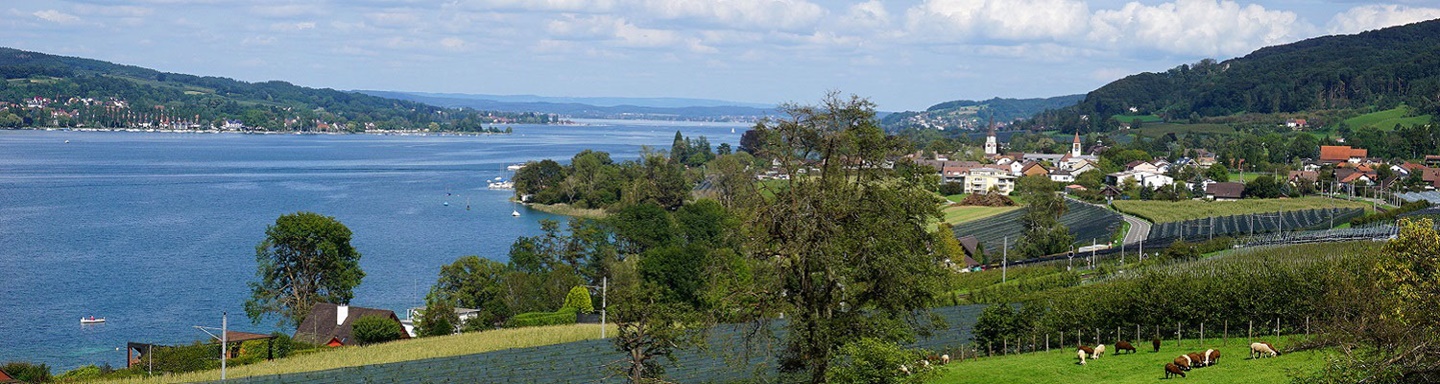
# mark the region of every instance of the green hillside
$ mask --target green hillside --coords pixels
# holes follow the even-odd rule
[[[1262,48],[1242,57],[1221,61],[1209,59],[1156,73],[1149,72],[1132,75],[1092,91],[1074,108],[1036,116],[1037,124],[1067,127],[1083,126],[1086,131],[1106,131],[1118,128],[1122,121],[1115,119],[1093,119],[1086,116],[1110,116],[1132,114],[1154,114],[1170,121],[1251,113],[1288,113],[1317,110],[1366,108],[1374,105],[1387,110],[1401,105],[1424,106],[1420,114],[1433,114],[1439,106],[1432,100],[1440,91],[1440,52],[1433,47],[1440,46],[1440,19],[1349,35],[1325,36],[1289,44]]]
[[[156,70],[89,59],[51,55],[0,47],[0,128],[45,127],[71,127],[205,129],[224,126],[227,121],[243,123],[245,130],[350,132],[368,130],[422,129],[453,131],[479,131],[487,129],[482,124],[507,123],[546,123],[555,121],[555,116],[532,113],[502,113],[437,107],[415,102],[377,97],[351,92],[303,87],[280,81],[250,83],[226,78],[161,72]]]
[[[1414,115],[1414,108],[1403,105],[1395,108],[1361,115],[1350,118],[1344,121],[1351,129],[1370,128],[1385,130],[1393,130],[1396,125],[1405,126],[1411,126],[1425,124],[1431,122],[1431,115]]]

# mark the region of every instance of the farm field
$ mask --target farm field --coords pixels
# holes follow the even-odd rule
[[[1157,223],[1176,222],[1218,216],[1235,215],[1329,208],[1368,208],[1372,205],[1368,203],[1348,201],[1316,197],[1302,197],[1291,199],[1243,199],[1239,201],[1219,201],[1185,200],[1175,202],[1163,201],[1146,201],[1116,200],[1112,203],[1117,210]]]
[[[599,326],[595,324],[577,324],[571,325],[507,329],[440,337],[418,338],[362,347],[345,347],[270,361],[232,367],[227,370],[227,378],[232,379],[250,376],[260,376],[315,371],[434,358],[468,355],[485,352],[559,344],[599,338]],[[212,370],[160,376],[129,378],[105,382],[128,383],[187,382],[218,380],[220,376],[219,370]],[[607,331],[613,334],[617,330],[612,324]]]
[[[1093,239],[1103,244],[1109,241],[1122,226],[1123,220],[1119,214],[1104,208],[1067,200],[1067,211],[1059,220],[1067,226],[1078,244],[1089,245]],[[957,237],[975,235],[984,248],[986,253],[993,256],[1001,253],[1004,238],[1008,236],[1012,246],[1024,231],[1019,219],[1025,211],[1018,209],[985,218],[957,224],[954,228]]]
[[[1099,360],[1088,360],[1085,366],[1077,365],[1075,352],[1072,348],[967,361],[941,367],[938,377],[928,382],[937,384],[986,383],[1153,383],[1164,378],[1163,365],[1184,352],[1203,352],[1220,344],[1220,339],[1210,339],[1203,348],[1192,340],[1187,340],[1184,347],[1176,347],[1173,341],[1162,346],[1159,353],[1151,352],[1149,343],[1143,343],[1138,353],[1117,355],[1109,352]],[[1176,378],[1177,382],[1232,383],[1284,383],[1290,381],[1290,375],[1318,370],[1323,366],[1327,352],[1308,351],[1288,353],[1272,358],[1248,360],[1248,343],[1240,339],[1231,339],[1228,346],[1217,347],[1221,352],[1220,363],[1212,366],[1192,369],[1185,378]]]
[[[1372,128],[1387,131],[1393,130],[1394,126],[1398,124],[1404,126],[1418,125],[1428,123],[1431,117],[1430,115],[1412,116],[1407,116],[1412,112],[1411,108],[1405,106],[1401,106],[1396,108],[1387,110],[1379,111],[1350,118],[1345,120],[1345,123],[1354,129],[1363,128]]]
[[[944,222],[954,225],[960,223],[972,221],[1022,209],[1023,207],[1019,206],[1001,207],[969,206],[951,205],[942,208],[943,218]]]

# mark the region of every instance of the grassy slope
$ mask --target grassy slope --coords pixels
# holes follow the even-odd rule
[[[599,326],[594,324],[571,325],[507,329],[440,337],[433,337],[405,340],[364,347],[346,347],[271,361],[229,368],[227,372],[227,378],[325,370],[329,369],[473,354],[498,350],[549,345],[599,338]],[[173,375],[117,380],[111,382],[126,383],[189,382],[219,380],[218,370]],[[608,332],[613,334],[616,330],[612,324]]]
[[[1209,201],[1183,200],[1178,202],[1117,200],[1112,203],[1118,210],[1150,220],[1156,223],[1173,222],[1215,216],[1326,208],[1369,208],[1372,204],[1316,197],[1303,197],[1296,199],[1245,199],[1238,201],[1215,202]]]
[[[1175,347],[1173,341],[1164,345],[1159,353],[1150,352],[1147,342],[1137,354],[1116,355],[1109,353],[1098,360],[1089,360],[1085,366],[1077,365],[1074,350],[1068,349],[984,359],[951,364],[942,368],[938,377],[931,383],[1152,383],[1164,377],[1163,365],[1184,352],[1201,352],[1220,344],[1219,339],[1211,339],[1204,348],[1187,341],[1185,348]],[[1272,358],[1249,360],[1247,344],[1238,339],[1231,339],[1228,346],[1222,346],[1220,363],[1211,367],[1197,368],[1187,372],[1187,378],[1176,378],[1179,382],[1230,383],[1287,383],[1292,375],[1305,374],[1319,368],[1324,363],[1325,353],[1312,351],[1291,353]]]
[[[1127,132],[1147,137],[1158,137],[1170,133],[1174,133],[1177,135],[1183,135],[1191,133],[1208,134],[1231,134],[1235,133],[1235,129],[1229,125],[1221,124],[1207,124],[1209,123],[1195,124],[1163,123],[1157,123],[1153,124],[1145,124],[1139,129],[1132,129]]]
[[[1363,128],[1374,128],[1389,131],[1397,124],[1404,126],[1410,126],[1428,123],[1432,117],[1428,115],[1406,117],[1411,113],[1411,109],[1405,106],[1401,106],[1390,110],[1379,111],[1350,118],[1345,120],[1345,123],[1354,129]]]

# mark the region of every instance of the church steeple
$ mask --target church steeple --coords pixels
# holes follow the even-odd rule
[[[998,145],[996,135],[994,120],[993,115],[990,120],[990,124],[988,133],[984,147],[985,154],[988,156],[998,155]]]
[[[1072,144],[1071,153],[1071,157],[1077,157],[1082,155],[1082,146],[1078,130],[1077,128]]]

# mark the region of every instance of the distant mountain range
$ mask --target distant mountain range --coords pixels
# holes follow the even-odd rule
[[[250,83],[226,78],[161,72],[151,69],[90,59],[59,56],[0,47],[0,127],[25,127],[148,128],[196,130],[215,129],[235,130],[352,132],[368,130],[398,130],[421,129],[452,131],[479,131],[496,129],[483,124],[510,123],[549,123],[558,121],[557,116],[528,112],[479,111],[438,107],[417,102],[372,96],[359,93],[303,87],[280,81]]]
[[[939,103],[919,112],[913,111],[899,112],[886,115],[881,120],[882,126],[893,132],[906,128],[939,128],[978,129],[986,127],[991,119],[1002,124],[1019,119],[1029,118],[1043,111],[1071,107],[1084,98],[1084,95],[1068,95],[1048,98],[1011,99],[1007,98],[994,98],[982,101],[958,100]]]
[[[1355,34],[1319,37],[1290,44],[1262,48],[1242,57],[1221,61],[1207,60],[1157,73],[1140,73],[1115,81],[1087,94],[1079,104],[1066,110],[1036,117],[1040,124],[1067,127],[1083,126],[1088,131],[1105,131],[1117,128],[1116,115],[1157,115],[1166,120],[1180,120],[1249,113],[1287,113],[1305,111],[1374,107],[1389,109],[1403,102],[1425,114],[1440,114],[1440,19]]]
[[[513,112],[535,112],[556,114],[577,118],[622,118],[668,120],[744,121],[752,121],[761,117],[776,114],[774,105],[734,102],[706,99],[668,98],[567,97],[547,97],[528,95],[492,95],[361,90],[357,92],[374,96],[406,100],[447,107],[458,107]]]

